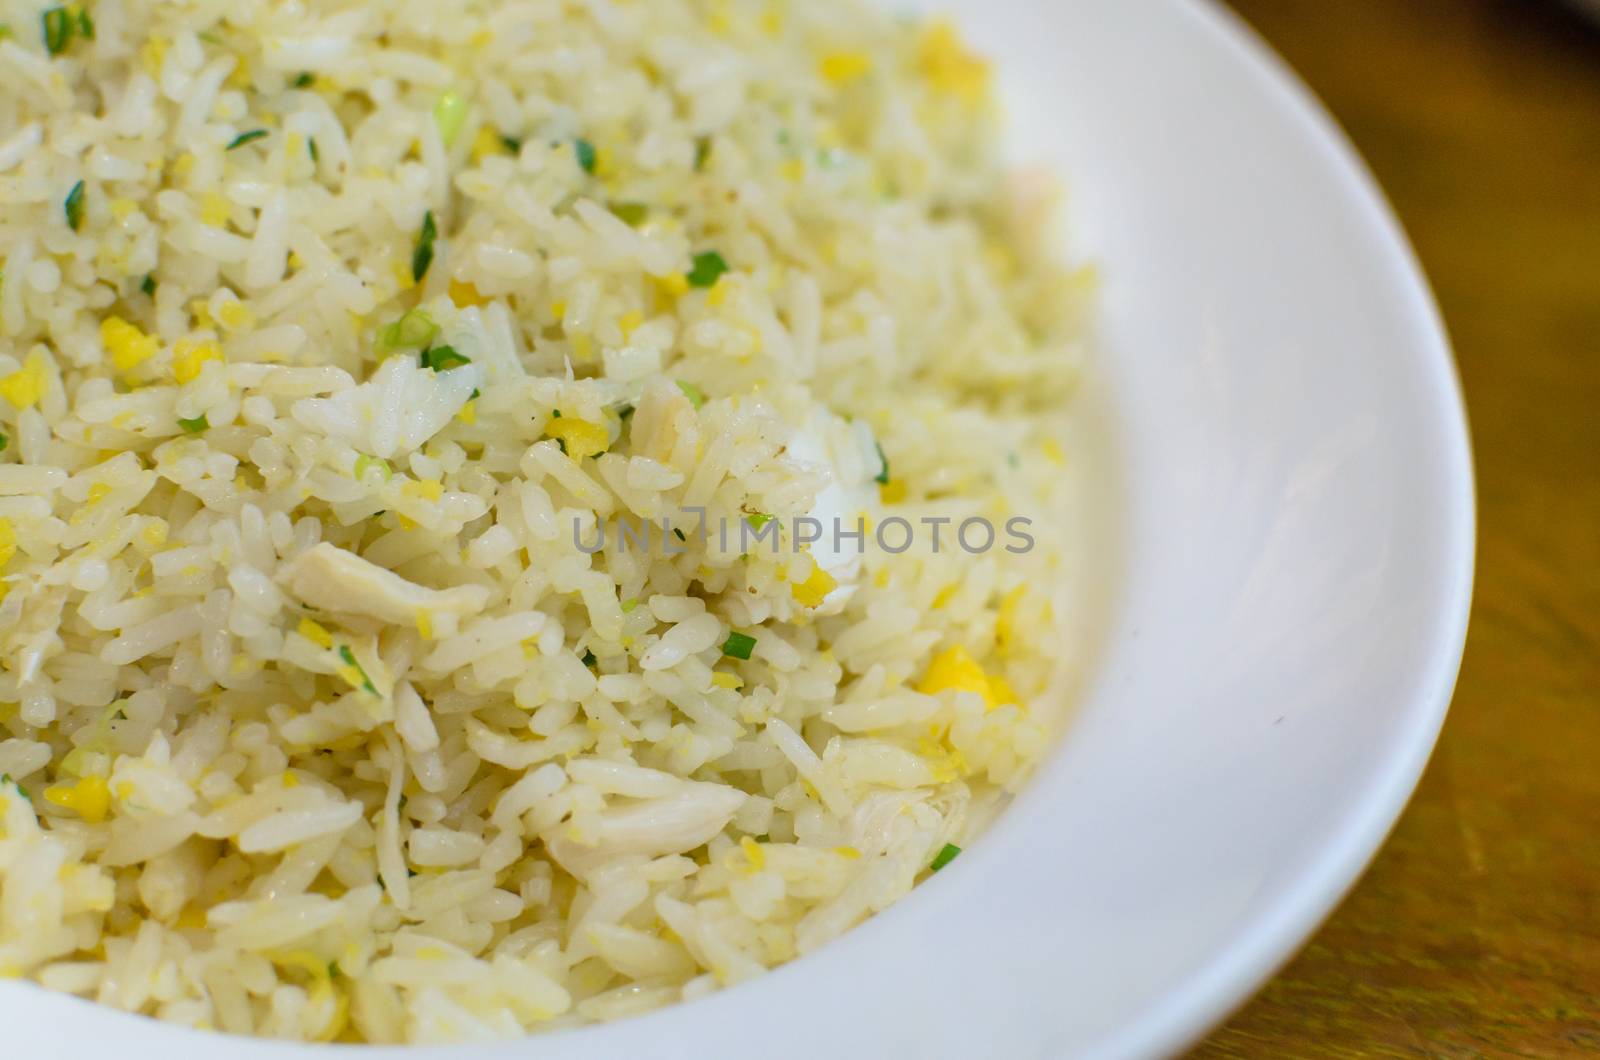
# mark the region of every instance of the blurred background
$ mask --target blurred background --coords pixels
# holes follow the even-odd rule
[[[1330,108],[1375,172],[1416,246],[1453,336],[1472,426],[1479,496],[1478,568],[1474,609],[1458,690],[1443,735],[1416,797],[1365,877],[1303,952],[1255,999],[1195,1052],[1197,1057],[1567,1057],[1600,1055],[1600,27],[1578,13],[1598,0],[1234,0],[1230,5],[1291,64]]]

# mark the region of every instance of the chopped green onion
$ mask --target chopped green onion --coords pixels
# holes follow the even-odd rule
[[[729,636],[722,647],[723,655],[743,660],[749,660],[756,641],[754,637],[736,632],[730,632]]]
[[[646,204],[629,202],[627,203],[613,203],[610,207],[612,213],[631,227],[636,227],[645,221],[649,212]]]
[[[706,400],[703,393],[695,384],[682,380],[676,380],[676,385],[695,409],[699,409]]]
[[[178,418],[177,423],[185,432],[192,434],[200,434],[209,428],[209,423],[206,416],[202,415],[193,419]]]
[[[439,328],[425,309],[417,308],[409,311],[379,332],[378,343],[380,350],[389,351],[417,347],[426,347],[439,333]]]
[[[357,457],[354,466],[354,476],[359,480],[364,480],[368,470],[377,469],[381,474],[383,479],[386,483],[392,479],[393,471],[387,460],[362,454]]]
[[[597,659],[592,650],[586,650],[582,658],[583,664],[587,667],[593,667],[597,664]]]
[[[420,283],[427,272],[434,256],[434,243],[437,236],[437,229],[432,211],[428,210],[425,214],[423,223],[413,256],[412,269],[414,282]]]
[[[680,542],[687,542],[687,537],[680,528],[673,528],[673,532],[674,534]]]
[[[9,446],[9,437],[0,432],[0,452],[2,452]]]
[[[622,612],[625,614],[629,613],[637,607],[639,602],[636,598],[631,598],[621,602],[620,607]]]
[[[712,152],[712,141],[710,137],[698,137],[695,142],[695,151],[693,167],[696,172],[702,171]]]
[[[881,444],[875,442],[875,447],[881,463],[881,470],[873,479],[881,485],[887,485],[890,481],[890,469],[888,460],[882,448]]]
[[[47,50],[51,56],[60,54],[69,46],[76,27],[75,21],[65,7],[54,7],[43,11],[42,19],[44,39]]]
[[[443,143],[446,148],[451,147],[459,135],[468,113],[469,105],[465,98],[453,90],[448,90],[440,96],[433,110],[433,117]]]
[[[31,797],[11,775],[7,773],[0,773],[0,785],[8,784],[15,788],[17,792],[23,799],[31,804]]]
[[[774,516],[766,513],[753,513],[746,516],[746,521],[753,529],[758,531],[768,523],[774,519]]]
[[[346,645],[340,645],[338,650],[340,656],[347,665],[354,667],[362,680],[362,688],[374,696],[378,695],[377,689],[356,659],[351,649]]]
[[[728,266],[724,258],[715,250],[699,253],[693,259],[691,270],[685,276],[691,287],[708,288],[714,285],[721,276],[728,271]]]
[[[305,89],[310,87],[314,84],[315,75],[308,71],[298,74],[291,83],[293,88],[300,89]]]
[[[226,146],[225,150],[230,151],[254,141],[267,137],[269,132],[264,129],[257,129],[248,131],[237,136]]]
[[[319,162],[319,151],[314,137],[308,137],[307,142],[309,156],[314,163]]]
[[[148,296],[154,296],[157,288],[157,284],[152,275],[148,273],[141,283],[140,290]]]
[[[453,347],[446,345],[424,349],[420,356],[421,367],[431,368],[435,372],[442,372],[463,365],[472,363],[469,358],[457,352]]]
[[[481,395],[481,391],[475,387],[469,396],[469,400],[477,400]]]
[[[87,9],[80,6],[77,10],[77,26],[79,35],[88,40],[93,40],[95,36],[95,25]]]
[[[574,141],[574,149],[578,163],[585,172],[591,174],[595,172],[597,161],[597,153],[594,145],[585,139],[579,138]]]
[[[79,180],[71,189],[64,202],[65,215],[69,226],[75,232],[80,229],[83,221],[85,189],[84,181]]]
[[[961,848],[953,844],[946,843],[931,862],[930,869],[936,872],[943,868],[956,858],[961,852]]]

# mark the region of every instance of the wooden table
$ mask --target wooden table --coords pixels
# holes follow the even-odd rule
[[[1232,5],[1274,45],[1324,99],[1374,169],[1418,248],[1453,334],[1471,418],[1479,493],[1477,588],[1463,671],[1444,734],[1414,800],[1364,879],[1298,958],[1196,1053],[1199,1057],[1600,1057],[1600,34],[1554,0],[1237,0]]]

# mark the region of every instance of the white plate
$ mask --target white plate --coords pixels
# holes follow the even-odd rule
[[[820,952],[745,986],[634,1020],[512,1044],[429,1052],[436,1057],[926,1057],[1149,1056],[1181,1048],[1239,1003],[1310,934],[1365,865],[1410,794],[1445,714],[1463,642],[1472,574],[1473,502],[1466,429],[1447,342],[1413,257],[1370,179],[1332,125],[1285,70],[1226,14],[1180,0],[976,1],[957,6],[971,35],[999,61],[1023,155],[1048,158],[1072,178],[1075,240],[1101,261],[1105,277],[1102,369],[1085,399],[1110,413],[1118,515],[1115,610],[1078,717],[1027,793],[955,863],[897,906]],[[39,1060],[289,1057],[308,1049],[195,1035],[16,985],[0,990],[7,1054]]]

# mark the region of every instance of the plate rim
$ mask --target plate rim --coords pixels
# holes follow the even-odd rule
[[[1363,797],[1352,804],[1321,846],[1320,853],[1272,905],[1256,913],[1225,949],[1169,986],[1134,1019],[1092,1045],[1085,1055],[1118,1060],[1174,1055],[1197,1044],[1250,1001],[1305,946],[1365,874],[1403,814],[1434,752],[1453,698],[1466,644],[1475,579],[1477,524],[1476,485],[1468,413],[1458,365],[1444,317],[1413,244],[1370,166],[1324,102],[1258,31],[1222,0],[1176,0],[1173,12],[1213,39],[1328,158],[1329,170],[1365,217],[1404,298],[1421,359],[1437,385],[1431,390],[1437,407],[1444,496],[1458,514],[1443,524],[1450,530],[1447,602],[1434,617],[1430,649],[1418,665],[1419,685],[1432,690],[1410,703],[1410,725],[1375,762],[1380,768]]]

